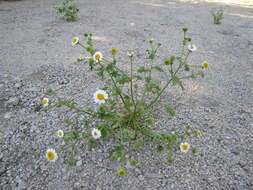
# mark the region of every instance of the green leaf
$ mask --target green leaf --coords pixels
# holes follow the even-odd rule
[[[184,89],[183,85],[181,81],[178,77],[177,77],[173,75],[172,77],[172,81],[173,85],[179,85],[180,86],[183,91]]]
[[[149,69],[148,69],[142,66],[143,67],[140,67],[137,71],[141,73],[145,72],[149,72],[151,70]]]
[[[173,108],[169,105],[164,105],[166,113],[167,113],[171,116],[175,116],[176,114],[176,113]]]
[[[129,164],[134,167],[137,165],[137,161],[135,160],[129,160]]]
[[[160,72],[164,72],[164,71],[161,67],[157,66],[152,66],[152,69],[154,69]]]
[[[87,144],[89,149],[95,148],[97,145],[97,141],[94,139],[89,139]]]
[[[69,165],[67,166],[75,166],[76,165],[76,161],[74,160],[69,160],[67,164]]]
[[[197,149],[192,147],[191,150],[192,153],[195,154],[197,153]]]
[[[156,148],[157,152],[162,152],[164,149],[165,148],[161,145],[158,145]]]
[[[139,140],[138,138],[134,144],[133,143],[133,148],[136,149],[140,148],[143,144],[143,141],[140,137]]]

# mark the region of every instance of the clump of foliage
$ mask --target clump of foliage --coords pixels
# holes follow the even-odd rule
[[[217,10],[212,10],[211,13],[214,19],[214,24],[221,24],[221,20],[223,19],[223,13],[224,13],[223,9],[215,9]]]
[[[70,151],[68,165],[75,165],[75,156],[81,149],[79,145],[81,144],[91,149],[100,143],[100,139],[114,138],[115,146],[111,156],[112,160],[116,160],[120,162],[121,166],[117,173],[120,177],[126,175],[125,164],[127,163],[134,166],[138,163],[132,158],[126,157],[126,152],[130,151],[134,151],[142,147],[145,142],[153,142],[158,152],[167,151],[167,159],[169,162],[173,161],[173,152],[179,149],[183,152],[190,150],[195,153],[196,149],[184,141],[185,137],[191,135],[202,136],[201,132],[196,130],[190,126],[169,128],[167,132],[163,132],[155,129],[153,127],[157,117],[154,112],[154,108],[162,106],[169,117],[174,117],[176,113],[172,106],[161,101],[161,97],[169,87],[178,86],[184,90],[183,80],[191,78],[204,77],[203,69],[208,68],[208,62],[205,61],[201,64],[194,65],[188,62],[188,58],[198,48],[191,43],[191,39],[187,34],[188,28],[184,27],[183,32],[182,49],[180,55],[165,56],[162,67],[155,63],[161,43],[157,43],[151,38],[147,40],[148,45],[146,59],[142,58],[143,62],[149,62],[144,66],[137,68],[134,63],[137,58],[134,51],[128,51],[126,56],[128,57],[129,71],[119,68],[123,65],[117,61],[117,50],[114,48],[110,51],[111,57],[106,57],[100,52],[95,49],[92,39],[92,34],[88,33],[83,34],[86,40],[85,44],[81,43],[78,37],[74,37],[71,41],[73,46],[76,45],[81,47],[88,53],[87,57],[77,59],[81,62],[88,62],[91,71],[95,72],[102,81],[104,85],[99,87],[94,93],[93,97],[94,101],[99,106],[95,109],[82,109],[78,102],[62,99],[57,96],[56,92],[49,88],[46,94],[47,99],[43,98],[44,104],[47,111],[52,108],[58,108],[65,107],[76,114],[76,118],[65,118],[63,122],[70,126],[69,130],[64,131],[64,136],[62,130],[57,132],[58,136],[63,138],[66,144],[58,153],[65,151]],[[57,160],[51,155],[55,154],[58,159],[57,153],[50,149],[48,159],[52,161]],[[159,72],[159,78],[155,77]],[[94,125],[94,119],[97,123]]]
[[[78,9],[73,1],[74,0],[64,0],[62,3],[61,7],[56,7],[56,9],[58,13],[59,14],[60,14],[62,18],[69,22],[72,21],[77,21],[78,19],[78,15],[79,9]]]

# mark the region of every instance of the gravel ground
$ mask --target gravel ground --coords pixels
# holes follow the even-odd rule
[[[21,0],[23,1],[0,2],[0,116],[0,189],[48,189],[52,190],[79,189],[105,190],[130,189],[160,190],[205,189],[253,189],[253,41],[253,5],[247,3],[248,7],[193,1],[188,2],[157,0],[110,0],[76,1],[80,10],[80,18],[79,22],[68,23],[58,18],[53,8],[59,2],[50,0]],[[182,91],[176,87],[167,91],[162,99],[176,107],[177,116],[172,119],[160,115],[155,127],[162,130],[168,130],[175,126],[179,127],[190,124],[204,133],[203,137],[186,139],[188,142],[198,148],[198,153],[194,155],[177,152],[173,163],[169,164],[165,162],[165,155],[155,153],[151,144],[147,142],[144,149],[132,154],[138,162],[137,168],[129,168],[127,176],[120,179],[116,174],[119,164],[108,159],[112,142],[104,142],[102,146],[92,151],[86,150],[79,154],[77,166],[71,167],[65,166],[63,157],[53,164],[45,160],[45,152],[48,147],[58,148],[63,142],[52,135],[59,129],[68,130],[68,126],[63,124],[62,117],[72,115],[66,112],[60,113],[54,111],[47,113],[35,111],[46,88],[61,88],[61,96],[69,97],[88,107],[93,107],[92,94],[99,84],[95,75],[89,72],[86,65],[78,64],[73,61],[83,52],[70,46],[70,39],[74,36],[81,36],[85,32],[92,32],[95,37],[95,43],[104,54],[113,47],[118,48],[122,67],[127,68],[125,50],[132,49],[137,50],[137,56],[144,56],[145,39],[151,36],[163,43],[159,58],[166,53],[173,54],[180,50],[181,26],[188,26],[194,42],[198,47],[198,51],[189,59],[196,64],[208,59],[210,65],[205,78],[192,81],[185,81],[186,90]],[[209,10],[220,7],[226,11],[221,25],[214,25]]]

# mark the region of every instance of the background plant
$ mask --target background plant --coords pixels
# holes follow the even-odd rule
[[[214,24],[221,24],[221,20],[223,19],[223,13],[224,13],[223,9],[215,9],[217,10],[212,10],[211,13],[214,19]]]
[[[65,107],[74,112],[76,116],[75,118],[65,118],[63,122],[70,126],[69,131],[64,131],[64,140],[66,144],[58,153],[63,152],[70,151],[68,165],[75,165],[75,156],[81,145],[91,149],[98,145],[100,136],[105,139],[109,138],[113,138],[115,142],[115,146],[111,154],[112,160],[116,160],[121,163],[121,167],[117,173],[121,176],[125,175],[125,170],[124,165],[128,163],[133,166],[138,163],[133,159],[125,156],[127,151],[134,151],[140,148],[147,141],[152,141],[155,145],[158,152],[167,151],[167,159],[169,162],[173,161],[173,152],[179,149],[186,148],[181,152],[187,152],[190,147],[187,143],[182,143],[185,137],[191,135],[200,136],[200,132],[195,130],[191,126],[177,127],[170,128],[166,133],[155,129],[153,127],[157,117],[154,112],[154,108],[163,105],[164,110],[171,118],[177,114],[170,104],[161,103],[161,97],[169,87],[178,86],[184,90],[183,80],[191,78],[204,77],[203,69],[208,68],[208,62],[204,62],[196,65],[188,63],[188,58],[198,48],[191,43],[191,39],[187,34],[188,28],[184,27],[183,32],[182,49],[180,55],[165,56],[162,67],[155,63],[161,43],[157,43],[151,38],[147,40],[148,46],[150,46],[146,49],[147,57],[141,61],[149,62],[145,65],[134,69],[135,55],[134,51],[127,51],[128,58],[129,70],[122,70],[117,60],[117,51],[114,47],[110,52],[111,58],[105,57],[99,52],[95,48],[92,41],[92,34],[88,33],[83,34],[86,40],[85,44],[81,43],[77,37],[72,39],[72,45],[78,45],[86,51],[89,55],[83,59],[79,58],[79,62],[87,61],[91,71],[96,72],[99,78],[104,82],[104,86],[100,87],[94,94],[94,101],[99,104],[98,109],[81,109],[77,102],[62,99],[58,97],[56,92],[49,88],[46,94],[48,96],[52,96],[50,103],[44,109],[47,111],[54,107],[60,108]],[[194,154],[197,150],[191,146],[191,150]],[[96,125],[91,126],[92,121],[97,121]],[[159,73],[159,78],[155,77]]]
[[[57,12],[62,16],[62,18],[66,20],[67,21],[74,21],[78,20],[78,15],[79,9],[78,9],[73,1],[74,0],[64,0],[62,3],[61,7],[56,7]]]

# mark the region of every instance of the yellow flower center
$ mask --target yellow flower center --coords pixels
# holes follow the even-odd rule
[[[100,54],[96,54],[95,57],[96,60],[100,60],[101,57]]]
[[[102,93],[98,93],[97,96],[98,99],[100,100],[104,100],[104,95]]]
[[[183,150],[188,150],[188,145],[187,144],[183,144],[182,147]]]
[[[119,169],[118,171],[118,175],[121,176],[125,176],[126,175],[126,171],[123,169]]]
[[[48,160],[52,160],[50,161],[54,160],[55,156],[53,152],[48,152],[47,155]]]
[[[204,63],[203,66],[204,68],[208,68],[208,63]]]
[[[44,105],[48,103],[48,100],[46,99],[42,99],[42,104],[44,104]]]
[[[97,136],[98,135],[97,132],[93,132],[93,136]]]
[[[72,43],[77,43],[78,39],[77,41],[77,38],[72,38],[71,42],[72,40]]]
[[[63,134],[60,130],[58,133],[58,137],[59,135],[61,137]]]

